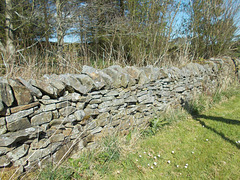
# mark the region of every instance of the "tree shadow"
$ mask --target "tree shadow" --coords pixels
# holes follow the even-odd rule
[[[214,121],[218,121],[224,123],[236,125],[240,125],[240,121],[236,120],[228,119],[220,117],[208,116],[197,113],[195,112],[197,111],[191,111],[191,108],[187,102],[186,101],[182,107],[193,117],[191,118],[197,121],[203,126],[209,130],[220,136],[221,138],[235,146],[239,149],[240,149],[240,144],[239,144],[233,140],[229,138],[223,133],[205,124],[206,123],[199,118],[202,118]]]
[[[218,121],[229,124],[236,125],[240,125],[240,121],[238,120],[227,119],[222,117],[209,116],[203,115],[199,115],[196,117],[201,118],[208,119],[209,120]]]

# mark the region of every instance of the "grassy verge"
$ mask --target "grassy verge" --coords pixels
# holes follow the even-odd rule
[[[180,121],[175,121],[169,126],[164,126],[153,136],[146,137],[139,142],[133,153],[129,153],[119,161],[109,167],[114,167],[105,174],[105,179],[237,179],[240,177],[239,166],[240,152],[239,154],[240,145],[240,135],[239,131],[240,121],[240,91],[236,89],[224,92],[218,92],[211,98],[203,96],[193,102],[195,106],[193,106],[190,116]],[[173,113],[176,119],[185,116],[177,116],[178,113]],[[211,110],[203,111],[211,106]]]

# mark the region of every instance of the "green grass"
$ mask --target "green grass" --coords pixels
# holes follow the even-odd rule
[[[149,128],[141,132],[130,132],[122,141],[122,137],[112,136],[104,138],[100,146],[97,150],[80,154],[78,159],[70,159],[60,167],[53,172],[51,168],[47,168],[38,175],[39,179],[125,179],[207,179],[240,179],[240,151],[240,143],[235,142],[240,140],[240,92],[237,88],[226,91],[217,91],[211,97],[202,95],[197,99],[188,103],[185,109],[170,110],[151,121]]]
[[[240,151],[239,153],[240,146],[235,142],[240,140],[240,91],[234,93],[235,97],[232,98],[217,105],[209,110],[197,115],[190,116],[184,120],[174,122],[169,126],[162,127],[155,136],[150,136],[141,140],[138,144],[133,153],[128,154],[118,162],[112,163],[111,168],[105,176],[105,179],[240,179]],[[157,166],[152,164],[156,162]],[[156,155],[160,154],[160,158]],[[170,164],[166,163],[170,160]],[[150,169],[152,165],[154,169]],[[140,159],[139,155],[143,156]],[[152,158],[156,156],[157,159]],[[184,167],[188,164],[187,168]]]

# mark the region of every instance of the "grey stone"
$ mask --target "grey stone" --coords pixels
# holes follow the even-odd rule
[[[31,82],[32,86],[36,87],[37,88],[45,95],[47,95],[53,98],[57,98],[58,96],[58,90],[51,84],[49,80],[45,78],[40,78],[42,79],[32,80]]]
[[[12,105],[14,101],[14,96],[12,91],[10,85],[4,82],[1,82],[0,80],[0,101],[2,102],[8,107],[12,106]]]
[[[96,109],[91,109],[88,108],[84,109],[84,112],[86,117],[94,115],[98,115],[99,113],[100,112]]]
[[[72,98],[70,99],[74,102],[82,101],[81,100],[82,96],[80,94],[76,93],[72,93],[71,96]]]
[[[124,68],[130,76],[136,80],[138,80],[140,76],[140,75],[142,72],[143,71],[133,66],[127,66]]]
[[[0,125],[0,135],[6,133],[7,132],[7,128],[6,125]]]
[[[54,104],[59,102],[59,100],[53,99],[39,99],[39,103],[40,102],[45,105]],[[44,97],[49,97],[49,98],[51,97],[45,95],[42,97],[46,96]],[[61,102],[61,101],[60,100],[60,102]]]
[[[50,126],[57,126],[62,127],[58,125],[64,125],[68,123],[73,123],[78,120],[76,118],[74,115],[68,115],[70,116],[58,119],[54,119],[50,122]],[[63,128],[65,127],[63,126],[62,126]]]
[[[85,103],[78,102],[76,105],[76,108],[82,110],[84,109],[85,105]]]
[[[178,87],[174,90],[178,93],[181,93],[185,91],[186,90],[185,87]]]
[[[92,90],[93,89],[98,89],[97,85],[95,85],[95,83],[88,75],[80,74],[75,74],[74,77],[78,79],[85,87],[87,87],[88,92]]]
[[[86,108],[94,109],[98,108],[98,104],[88,104]]]
[[[92,121],[87,124],[86,125],[85,127],[84,125],[84,130],[87,131],[91,132],[88,130],[91,130],[97,127],[97,125],[96,121]]]
[[[20,77],[18,77],[18,79],[25,87],[29,89],[32,94],[33,95],[39,98],[43,97],[42,96],[42,94],[40,90],[35,87],[31,85],[32,84],[28,82]]]
[[[65,138],[63,134],[56,134],[54,135],[49,138],[51,143],[54,143],[64,141],[64,137]]]
[[[5,117],[0,117],[0,126],[5,125],[6,125],[6,122]]]
[[[84,65],[82,69],[82,73],[85,74],[86,74],[94,80],[95,84],[95,87],[96,85],[97,89],[101,89],[105,86],[110,87],[112,87],[113,80],[112,79],[109,75],[100,70],[97,70],[91,67]]]
[[[88,103],[91,104],[99,104],[103,102],[102,99],[93,99]]]
[[[90,91],[86,88],[88,87],[83,86],[79,80],[75,78],[72,75],[68,74],[64,74],[66,75],[61,75],[59,76],[60,80],[66,84],[67,84],[67,85],[66,89],[70,92],[74,92],[74,91],[78,92],[82,94],[86,94]]]
[[[116,98],[114,97],[116,96],[105,96],[107,97],[102,97],[101,100],[103,102],[110,101]]]
[[[139,76],[139,79],[138,84],[140,85],[144,85],[150,82],[150,80],[146,75],[144,71],[142,71]]]
[[[107,74],[113,79],[113,84],[112,82],[113,87],[117,88],[122,87],[127,87],[127,84],[128,86],[130,80],[130,76],[127,74],[120,72],[113,68],[115,67],[112,66],[110,67],[109,67],[103,70],[103,72]]]
[[[76,110],[76,108],[71,106],[67,106],[67,107],[60,109],[59,112],[63,117],[65,117],[75,112]]]
[[[124,99],[128,98],[131,94],[131,92],[130,91],[126,91],[124,88],[119,94],[119,97]]]
[[[31,118],[31,124],[34,126],[39,125],[50,122],[52,119],[52,112],[50,111],[48,112],[44,112],[34,116]]]
[[[154,97],[149,97],[147,98],[140,102],[142,103],[139,104],[153,104],[155,99]]]
[[[119,92],[115,90],[111,91],[104,95],[104,97],[107,96],[112,96],[110,97],[114,96],[118,96],[119,94]]]
[[[61,102],[56,104],[56,108],[59,109],[67,107],[71,105],[72,104],[68,101],[63,101],[65,102]]]
[[[93,135],[101,132],[103,128],[101,127],[96,127],[96,128],[91,130],[90,133]]]
[[[151,98],[152,97],[148,94],[146,94],[137,98],[139,102],[141,102],[147,99]]]
[[[15,147],[8,148],[10,147],[0,147],[0,156],[5,154],[8,153],[8,152],[13,150],[14,148]]]
[[[48,81],[56,90],[56,96],[58,97],[64,94],[66,88],[66,84],[59,80],[59,76],[55,74],[49,75],[46,74],[42,77]]]
[[[4,110],[5,109],[1,98],[0,101],[0,114],[2,114]]]
[[[102,127],[106,125],[107,123],[108,125],[110,114],[107,112],[106,112],[99,114],[99,115],[96,120],[98,126]]]
[[[40,149],[36,150],[33,150],[29,151],[28,156],[28,158],[27,156],[29,162],[34,162],[32,161],[40,160],[49,155],[54,153],[61,145],[63,143],[59,142],[55,142],[57,143],[53,143],[48,146],[47,147],[47,148]]]
[[[51,100],[50,96],[46,95],[43,95],[42,98],[42,100]]]
[[[19,147],[10,152],[7,153],[7,156],[13,161],[15,161],[19,159],[25,155],[26,155],[29,149],[29,145],[25,144],[24,144]]]
[[[137,97],[142,96],[148,94],[148,91],[146,90],[142,91],[141,91],[136,94]]]
[[[0,142],[1,142],[0,146],[5,147],[17,142],[24,140],[28,140],[29,138],[33,137],[37,134],[41,133],[43,131],[42,128],[38,127],[32,127],[22,130],[20,130],[15,132],[11,132],[6,134],[0,135]]]
[[[26,117],[34,112],[34,110],[32,107],[31,109],[20,111],[16,113],[12,114],[11,115],[6,117],[6,122],[9,123],[16,121],[21,118]]]
[[[124,99],[116,99],[112,101],[112,106],[119,106],[124,104]]]
[[[137,102],[137,98],[133,96],[131,96],[127,98],[124,100],[126,103],[136,103]]]
[[[7,156],[3,155],[5,156],[0,156],[0,168],[4,167],[8,167],[6,166],[10,165],[11,161],[9,160]]]
[[[56,110],[56,104],[47,104],[49,105],[45,105],[42,109],[44,111],[52,111]]]
[[[31,127],[31,124],[28,118],[26,117],[22,118],[20,118],[15,121],[9,122],[7,123],[7,127],[8,131],[12,131],[11,132],[19,130],[24,129]]]
[[[85,116],[85,112],[82,110],[76,110],[78,111],[74,112],[74,116],[76,117],[77,121],[81,121]]]

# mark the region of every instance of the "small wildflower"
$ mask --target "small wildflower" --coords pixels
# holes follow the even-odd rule
[[[150,166],[150,164],[147,165]]]
[[[140,158],[143,156],[139,155]]]
[[[181,175],[182,175],[182,173],[178,173]]]
[[[153,166],[151,166],[151,169],[153,169]]]
[[[188,164],[184,165],[187,166],[188,166]]]
[[[144,153],[145,154],[146,154],[145,150]]]
[[[136,159],[136,162],[138,162],[138,159]]]
[[[168,160],[167,163],[170,164],[170,160]]]
[[[188,168],[188,166],[185,166],[185,168]]]
[[[160,154],[156,155],[160,158]]]
[[[156,162],[153,163],[156,167],[157,163]]]
[[[180,165],[176,165],[177,169],[179,166]]]
[[[206,127],[204,125],[201,127]]]
[[[154,159],[157,159],[156,155],[155,157],[154,155]]]
[[[120,171],[118,169],[117,174],[120,174]]]
[[[192,151],[192,154],[194,154],[194,151]]]
[[[172,151],[172,154],[174,154],[174,151]]]
[[[208,141],[208,139],[205,140]]]

